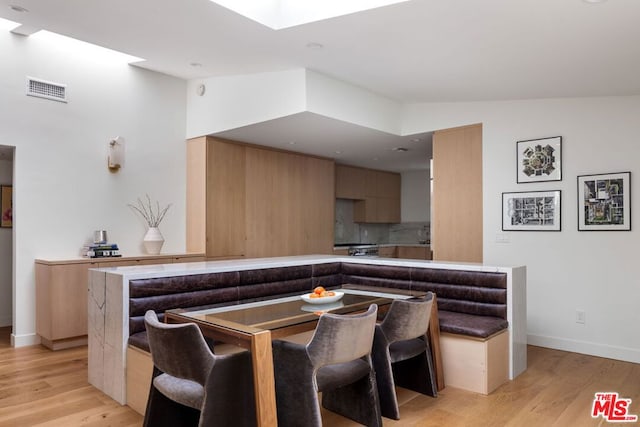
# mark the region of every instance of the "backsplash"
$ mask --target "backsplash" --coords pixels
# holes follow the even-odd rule
[[[419,243],[430,242],[430,222],[406,222],[408,223],[391,224],[389,230],[389,243]]]
[[[393,224],[355,223],[353,220],[353,210],[354,204],[353,200],[343,199],[336,199],[335,224],[335,243],[375,243],[379,244],[392,243],[414,244],[424,241],[430,241],[430,226],[429,222],[417,222]]]

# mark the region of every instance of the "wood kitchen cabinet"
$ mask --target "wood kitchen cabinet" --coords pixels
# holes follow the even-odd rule
[[[356,200],[354,207],[354,221],[368,223],[397,223],[401,221],[400,203],[401,191],[401,174],[376,170],[343,165],[336,165],[336,198],[342,198]]]
[[[378,256],[388,258],[393,258],[397,257],[397,247],[395,246],[380,246],[378,249]]]
[[[365,190],[367,174],[367,169],[343,165],[335,165],[336,176],[335,195],[336,198],[352,199],[365,199],[366,195]]]
[[[431,260],[432,256],[430,248],[425,246],[397,246],[397,258],[412,259]]]
[[[36,259],[35,264],[36,294],[36,333],[40,336],[42,344],[51,349],[56,350],[87,344],[87,307],[88,269],[95,268],[140,265],[153,264],[167,264],[177,262],[192,262],[204,260],[204,254],[176,254],[169,255],[103,258],[83,258],[64,260],[50,260]]]
[[[377,223],[397,223],[401,222],[400,198],[401,186],[401,178],[400,174],[381,171],[368,170],[365,188],[365,199],[356,201],[354,205],[354,222]]]
[[[319,253],[331,253],[333,245],[333,224],[335,201],[335,173],[333,160],[209,137],[187,140],[187,249],[191,251],[204,250],[208,259],[225,257],[229,258],[279,256]]]

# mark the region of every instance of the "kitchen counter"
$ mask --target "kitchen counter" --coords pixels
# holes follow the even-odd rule
[[[429,248],[431,244],[409,243],[378,243],[380,244],[374,243],[355,243],[348,246],[341,244],[338,246],[334,246],[334,249],[338,250],[341,249],[347,249],[350,247],[376,247],[374,246],[383,247],[395,247],[399,246],[408,247],[424,247]]]

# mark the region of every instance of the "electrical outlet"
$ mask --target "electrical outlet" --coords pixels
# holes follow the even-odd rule
[[[585,324],[586,318],[586,314],[584,310],[576,310],[576,323],[581,324]]]

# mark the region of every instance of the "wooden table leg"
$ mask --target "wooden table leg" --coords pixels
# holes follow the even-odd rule
[[[254,334],[251,339],[251,349],[256,409],[256,417],[258,427],[268,427],[277,426],[277,415],[275,393],[275,385],[271,339],[271,335],[270,331],[267,330]]]
[[[440,391],[445,388],[445,384],[443,370],[442,359],[440,345],[440,332],[436,294],[434,293],[433,298],[433,302],[431,315],[429,323],[428,335],[431,348],[432,356],[434,362],[436,382],[437,384],[437,390]]]

